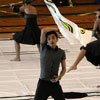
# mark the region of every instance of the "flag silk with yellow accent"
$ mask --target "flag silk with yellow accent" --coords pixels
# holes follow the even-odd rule
[[[91,41],[92,34],[92,31],[83,29],[83,28],[78,27],[78,25],[73,22],[69,20],[63,16],[61,14],[56,6],[52,1],[53,0],[44,0],[44,1],[48,8],[54,20],[57,25],[59,30],[64,37],[69,41],[69,43],[73,45],[74,43],[75,45],[75,38],[80,41],[81,44],[85,46],[87,46],[85,45]]]

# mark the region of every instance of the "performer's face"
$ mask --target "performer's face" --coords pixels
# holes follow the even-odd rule
[[[54,34],[50,34],[49,36],[48,34],[47,41],[47,46],[48,44],[51,48],[55,48],[58,40],[56,36]]]

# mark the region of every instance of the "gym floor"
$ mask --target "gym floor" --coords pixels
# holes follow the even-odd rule
[[[36,88],[40,73],[40,55],[39,53],[36,44],[35,46],[29,45],[22,45],[21,43],[21,61],[9,61],[15,57],[15,53],[14,42],[13,40],[5,40],[1,39],[0,42],[0,100],[33,100],[35,93]],[[80,63],[78,66],[78,69],[65,74],[65,75],[60,82],[63,89],[66,100],[100,100],[100,87],[99,89],[100,81],[100,69],[98,69],[90,63],[84,58]],[[76,40],[74,41],[76,42],[75,45],[70,45],[68,41],[66,39],[62,38],[60,38],[58,44],[58,46],[65,50],[66,54],[66,68],[70,67],[74,62],[77,57],[79,52],[80,52],[80,48],[81,44]],[[53,100],[50,96],[48,99],[49,100]]]

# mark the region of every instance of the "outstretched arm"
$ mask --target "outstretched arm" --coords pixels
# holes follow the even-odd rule
[[[67,71],[68,72],[72,70],[76,70],[77,68],[77,66],[81,60],[82,60],[86,53],[86,50],[82,49],[75,62],[74,63]]]

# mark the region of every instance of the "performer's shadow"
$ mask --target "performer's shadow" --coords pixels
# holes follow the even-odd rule
[[[65,99],[66,98],[81,98],[89,96],[87,94],[87,93],[74,92],[65,92],[67,93],[64,92]]]
[[[66,98],[70,99],[73,98],[73,99],[76,98],[74,99],[78,98],[91,97],[96,96],[100,96],[100,92],[89,92],[85,93],[77,92],[64,92],[65,99]]]

